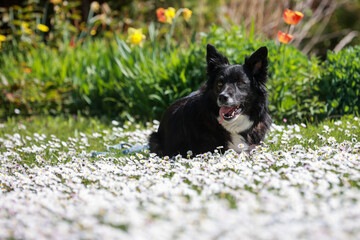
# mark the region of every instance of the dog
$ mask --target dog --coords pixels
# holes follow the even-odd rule
[[[228,59],[218,52],[213,45],[207,43],[207,71],[208,79],[198,90],[174,102],[164,113],[157,132],[153,132],[149,138],[150,151],[160,156],[175,156],[179,154],[185,157],[190,149],[194,155],[209,152],[213,152],[217,147],[222,146],[224,150],[233,149],[237,152],[252,149],[263,141],[266,133],[269,129],[272,121],[268,109],[268,93],[265,85],[268,73],[268,51],[266,47],[261,47],[246,59],[243,65],[231,65]]]

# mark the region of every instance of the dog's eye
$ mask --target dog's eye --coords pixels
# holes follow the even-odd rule
[[[217,85],[218,87],[222,87],[223,85],[223,83],[222,82],[218,82]]]

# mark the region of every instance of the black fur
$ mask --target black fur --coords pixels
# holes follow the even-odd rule
[[[219,111],[221,106],[231,107],[235,105],[241,106],[241,115],[246,115],[253,123],[248,129],[236,133],[241,135],[245,141],[247,145],[252,146],[259,144],[264,138],[271,124],[271,119],[268,113],[268,108],[267,91],[265,85],[267,78],[267,48],[263,47],[259,49],[248,58],[245,58],[245,65],[230,65],[228,59],[219,53],[214,46],[207,44],[207,65],[208,81],[203,84],[200,89],[183,98],[176,101],[164,112],[158,131],[151,134],[149,139],[150,151],[156,153],[160,156],[173,156],[179,154],[186,156],[189,149],[195,154],[211,151],[222,145],[226,150],[231,140],[231,132],[225,129],[223,125],[219,123]],[[221,99],[218,95],[224,95]]]

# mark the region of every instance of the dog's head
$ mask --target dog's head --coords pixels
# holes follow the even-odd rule
[[[266,98],[266,91],[265,84],[267,77],[267,68],[268,64],[267,57],[268,52],[266,47],[262,47],[253,53],[250,57],[245,59],[245,65],[230,65],[228,59],[218,52],[214,46],[207,44],[207,65],[208,79],[207,86],[216,100],[219,110],[220,124],[223,120],[232,121],[242,114],[247,114],[250,110],[250,105],[259,98]]]

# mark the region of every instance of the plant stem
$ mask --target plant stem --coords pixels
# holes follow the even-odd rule
[[[90,22],[91,20],[94,15],[94,10],[93,12],[92,8],[90,8],[87,20],[86,27],[86,31],[82,31],[80,35],[78,40],[82,40],[81,39],[86,37],[89,34],[90,30],[90,26],[91,26]]]
[[[47,15],[48,10],[49,2],[46,2],[45,7],[44,5],[44,10],[43,17],[41,23],[44,25],[46,25],[46,21]],[[45,32],[42,32],[42,41],[46,40],[45,39]]]
[[[179,15],[183,12],[183,8],[180,8],[176,13],[174,17],[171,25],[170,30],[166,35],[166,51],[168,52],[170,49],[170,43],[173,33],[176,21]]]

